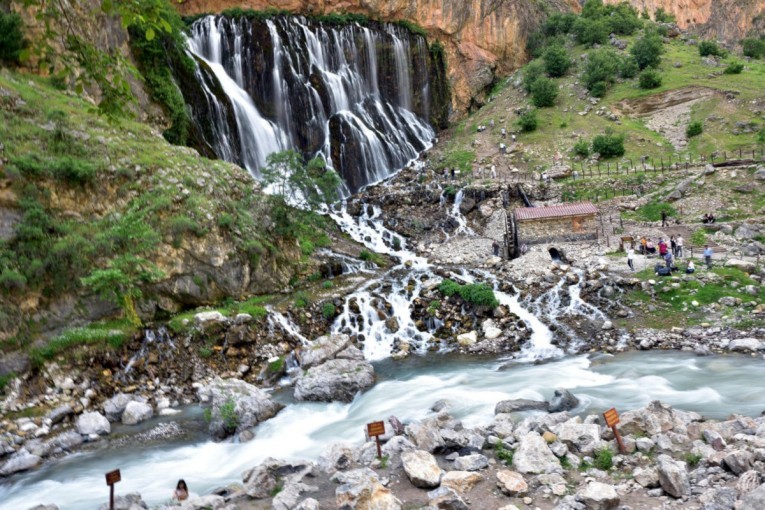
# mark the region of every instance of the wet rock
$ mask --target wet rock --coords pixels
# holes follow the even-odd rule
[[[105,435],[111,433],[111,427],[109,422],[105,416],[97,412],[88,412],[79,416],[76,421],[76,429],[79,434],[87,436],[92,434],[101,435]]]
[[[560,464],[557,458],[552,452],[543,438],[537,432],[530,432],[519,438],[519,446],[513,456],[512,466],[521,473],[544,473],[560,467]]]
[[[336,507],[360,510],[402,510],[402,504],[390,491],[381,484],[377,474],[369,468],[365,468],[336,474],[334,478],[342,484],[335,491]]]
[[[615,508],[619,505],[620,499],[613,486],[604,483],[596,482],[591,482],[586,485],[584,489],[577,494],[577,498],[590,510],[609,510]]]
[[[566,389],[559,389],[554,390],[554,395],[549,404],[548,412],[554,413],[571,410],[579,405],[579,399]]]
[[[58,506],[54,504],[50,504],[46,505],[40,504],[28,509],[29,510],[59,510]]]
[[[322,401],[328,402],[333,401],[350,402],[358,392],[374,385],[374,370],[370,362],[359,360],[333,359],[302,373],[297,379],[294,395],[297,400]]]
[[[735,352],[756,352],[763,349],[763,345],[760,341],[755,338],[739,338],[731,341],[728,346],[728,350]]]
[[[661,488],[667,493],[677,498],[687,497],[690,493],[690,483],[686,468],[686,463],[681,461],[677,461],[666,455],[660,455],[657,459],[657,466]]]
[[[497,481],[497,485],[504,494],[512,497],[524,495],[528,490],[528,485],[524,478],[520,473],[508,470],[501,470],[496,473]]]
[[[128,403],[134,400],[134,396],[123,393],[119,393],[104,402],[103,409],[107,419],[110,421],[120,421],[122,414]]]
[[[148,506],[142,499],[141,495],[138,493],[129,493],[131,494],[115,496],[114,501],[114,510],[147,510]],[[110,507],[108,502],[99,506],[99,510],[109,510]]]
[[[548,410],[548,403],[543,401],[538,401],[526,399],[514,399],[510,400],[506,400],[498,402],[495,407],[495,414],[501,414],[532,410]]]
[[[459,493],[465,493],[470,491],[478,483],[484,479],[483,475],[475,472],[463,471],[448,471],[441,477],[441,486],[450,488]]]
[[[69,430],[63,433],[56,437],[52,442],[53,445],[60,448],[65,451],[70,452],[79,446],[84,442],[82,435],[74,431]]]
[[[488,467],[488,459],[486,456],[479,454],[473,454],[465,456],[459,457],[454,461],[454,468],[461,471],[477,471]]]
[[[40,464],[42,460],[40,456],[29,453],[27,450],[23,448],[10,457],[0,468],[0,476],[8,476],[15,473],[28,470],[33,468]]]
[[[122,415],[122,423],[126,425],[134,425],[142,422],[152,417],[153,415],[153,410],[151,405],[141,402],[133,401],[128,403]]]
[[[70,404],[64,404],[54,409],[48,414],[48,418],[52,424],[56,424],[61,422],[69,416],[74,414],[74,410]]]
[[[221,439],[249,428],[276,415],[285,406],[271,400],[269,394],[252,385],[237,379],[223,379],[217,378],[209,384],[198,389],[198,397],[203,406],[209,406],[211,410],[208,430],[213,438]]]
[[[457,335],[457,343],[461,346],[469,346],[474,345],[477,341],[477,331],[470,331],[470,332]]]
[[[430,419],[425,421],[412,423],[406,426],[405,430],[406,434],[417,448],[433,453],[445,446],[444,440],[440,433],[439,429]]]
[[[401,453],[401,458],[404,470],[412,484],[421,488],[431,488],[439,486],[441,478],[442,472],[434,456],[425,450],[412,450]]]
[[[225,499],[221,496],[209,494],[211,495],[197,496],[192,496],[181,504],[180,510],[222,510],[226,505]],[[130,509],[134,510],[138,509]]]
[[[351,340],[349,336],[344,334],[328,335],[318,338],[300,351],[300,364],[303,369],[322,364],[328,360],[335,358],[337,354],[344,350],[351,344]]]

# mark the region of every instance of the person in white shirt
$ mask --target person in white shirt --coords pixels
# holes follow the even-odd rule
[[[633,272],[635,271],[634,264],[634,257],[635,253],[634,249],[631,248],[627,250],[627,263],[629,267]]]
[[[683,252],[684,240],[682,236],[683,235],[678,235],[677,239],[676,240],[677,251],[676,258],[682,258],[683,256]]]

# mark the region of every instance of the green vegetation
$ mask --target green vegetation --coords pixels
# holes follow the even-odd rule
[[[660,87],[662,83],[662,77],[660,73],[653,69],[646,69],[640,74],[639,79],[639,85],[641,89],[654,89]]]
[[[687,126],[686,131],[686,137],[691,138],[700,135],[703,131],[703,126],[702,122],[698,121],[693,121]]]
[[[207,359],[211,358],[213,354],[213,350],[207,347],[200,347],[198,351],[198,353],[199,357],[203,359]]]
[[[396,24],[404,28],[410,32],[414,34],[419,35],[423,37],[427,37],[427,33],[425,29],[419,25],[415,23],[408,20],[403,19],[395,21],[395,25]]]
[[[267,7],[266,9],[260,10],[246,9],[238,7],[226,9],[221,12],[222,15],[233,18],[238,18],[243,17],[248,19],[261,20],[270,19],[277,16],[290,14],[288,10],[283,10],[273,7]],[[187,19],[185,23],[189,24],[194,19]]]
[[[554,106],[556,98],[558,94],[558,85],[553,81],[547,78],[541,77],[534,82],[532,89],[532,104],[537,107],[549,107]]]
[[[695,230],[691,236],[691,245],[696,246],[704,246],[707,242],[707,234],[705,229],[701,228],[696,230]]]
[[[369,17],[359,14],[340,12],[342,13],[329,13],[321,15],[313,16],[313,19],[320,22],[333,25],[345,25],[353,23],[357,23],[361,25],[365,25],[369,23]]]
[[[636,214],[637,218],[643,221],[650,221],[652,222],[661,220],[662,212],[666,213],[668,217],[676,216],[677,212],[674,207],[667,203],[659,201],[653,201],[644,205],[637,209]]]
[[[513,450],[505,449],[501,441],[498,441],[495,445],[494,450],[494,454],[496,459],[503,462],[507,465],[512,465],[514,452]]]
[[[685,461],[691,468],[695,468],[699,463],[703,457],[703,456],[699,454],[695,454],[688,452],[687,452],[684,459]]]
[[[236,403],[233,399],[229,399],[221,405],[219,411],[221,419],[225,428],[232,431],[238,427],[239,423],[239,417],[236,411]]]
[[[599,450],[595,451],[593,462],[594,467],[601,470],[606,471],[613,467],[613,451],[609,448],[604,448]]]
[[[746,38],[741,42],[742,46],[742,50],[743,55],[755,59],[761,59],[765,54],[765,39],[761,38]]]
[[[267,368],[268,372],[273,374],[277,374],[283,371],[285,364],[285,358],[281,356],[274,360],[268,363]]]
[[[330,320],[334,318],[336,314],[336,309],[333,303],[327,302],[322,305],[322,315],[325,319]]]
[[[568,53],[564,47],[559,45],[552,45],[547,49],[542,58],[543,58],[546,73],[552,77],[560,77],[564,76],[572,64]]]
[[[574,154],[580,157],[585,158],[589,156],[590,152],[590,147],[589,143],[585,140],[578,140],[574,145],[572,150]]]
[[[470,172],[472,168],[472,164],[476,158],[476,153],[472,150],[452,150],[447,153],[441,167],[442,168],[458,168],[463,175]]]
[[[594,153],[598,153],[601,157],[605,158],[618,157],[623,156],[625,151],[624,146],[624,136],[614,134],[609,129],[605,134],[594,136],[592,144],[592,149]]]
[[[295,308],[306,308],[310,303],[310,296],[306,292],[302,291],[295,292],[294,303]]]
[[[379,458],[380,462],[380,469],[384,469],[383,470],[388,468],[390,459],[389,455],[383,455],[383,456]]]
[[[718,46],[716,42],[712,41],[705,40],[700,42],[698,46],[699,54],[701,57],[708,56],[715,56],[720,57],[724,56],[724,51]]]
[[[22,28],[23,24],[20,16],[15,13],[6,13],[0,10],[0,63],[7,65],[13,65],[18,63],[25,45],[24,37]]]
[[[630,51],[631,54],[641,70],[651,67],[657,68],[661,62],[661,55],[663,52],[663,45],[661,37],[655,33],[648,33],[635,42]]]
[[[674,15],[666,12],[663,7],[660,7],[655,10],[654,17],[657,22],[664,23],[675,23],[676,19]]]
[[[518,120],[518,125],[523,132],[531,132],[537,130],[538,123],[536,114],[536,110],[531,110],[527,111],[520,116]]]
[[[544,76],[545,70],[544,64],[538,60],[534,60],[524,68],[523,77],[523,85],[524,89],[527,93],[531,93],[533,89],[533,86],[536,80]]]
[[[444,279],[439,286],[439,291],[447,297],[458,295],[466,302],[478,306],[484,306],[492,308],[498,307],[499,303],[491,287],[485,284],[471,284],[461,285],[449,279]]]
[[[359,254],[359,260],[371,262],[379,266],[384,266],[385,264],[383,259],[380,254],[363,249]]]
[[[432,300],[429,304],[427,310],[427,311],[430,315],[434,315],[441,307],[441,302],[438,300]]]
[[[131,323],[124,322],[113,322],[95,323],[85,328],[76,328],[68,330],[60,335],[53,338],[44,346],[31,349],[29,353],[32,364],[37,367],[41,366],[44,362],[55,358],[74,348],[84,346],[92,346],[97,348],[120,349],[135,331]]]
[[[738,61],[734,61],[729,64],[724,70],[724,74],[739,74],[743,71],[744,67],[743,63]]]
[[[618,54],[610,49],[600,49],[589,52],[582,77],[585,86],[594,97],[603,97],[610,86],[615,82],[616,74],[620,60]]]

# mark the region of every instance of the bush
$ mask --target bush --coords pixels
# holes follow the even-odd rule
[[[459,293],[461,286],[455,282],[449,279],[445,279],[440,283],[438,288],[441,293],[448,297],[452,296]]]
[[[654,17],[656,22],[665,23],[675,23],[676,21],[675,16],[667,12],[660,6],[654,13]]]
[[[176,238],[184,235],[188,233],[192,233],[198,237],[201,237],[204,233],[203,229],[195,220],[184,215],[177,215],[169,219],[169,231]]]
[[[662,83],[662,78],[659,72],[653,69],[645,69],[640,75],[639,80],[639,84],[640,88],[645,89],[651,89],[658,88]]]
[[[622,59],[619,64],[618,73],[621,78],[625,79],[629,79],[633,78],[638,75],[640,69],[638,64],[634,57],[629,56]]]
[[[590,155],[590,150],[589,143],[584,140],[580,140],[574,144],[573,149],[573,153],[578,156],[585,158]]]
[[[523,132],[531,132],[537,129],[537,119],[535,110],[529,110],[520,116],[518,120],[518,125]]]
[[[758,132],[757,139],[757,141],[760,143],[765,144],[765,127]]]
[[[765,54],[765,40],[761,39],[751,38],[745,38],[742,42],[743,55],[751,58],[758,59],[762,58]]]
[[[583,72],[582,79],[586,88],[596,97],[603,97],[608,86],[615,81],[617,68],[620,60],[619,55],[612,50],[608,49],[599,49],[589,53]],[[601,93],[596,94],[596,91]]]
[[[568,34],[572,29],[577,17],[574,13],[555,13],[550,15],[545,23],[543,30],[544,34],[548,37],[564,34]]]
[[[729,65],[724,69],[724,74],[739,74],[743,71],[744,67],[744,64],[740,62],[736,61],[729,63]]]
[[[608,41],[608,37],[610,32],[610,28],[605,20],[601,19],[592,19],[584,17],[580,17],[575,22],[572,28],[577,43],[587,46],[592,46],[595,44],[604,44]]]
[[[7,64],[15,64],[19,62],[20,56],[24,46],[24,38],[22,30],[23,23],[20,16],[15,13],[5,13],[0,10],[0,62]]]
[[[540,61],[536,60],[529,63],[525,68],[523,74],[523,85],[524,89],[527,93],[531,93],[534,85],[535,81],[544,75],[545,71],[544,64]]]
[[[0,287],[6,292],[11,293],[15,291],[21,291],[26,287],[27,281],[26,277],[18,271],[5,268],[0,274]]]
[[[686,131],[686,136],[689,138],[702,134],[703,130],[703,124],[699,121],[695,121],[688,124]]]
[[[327,302],[322,305],[322,315],[325,319],[329,320],[333,318],[334,318],[336,311],[334,304]]]
[[[604,158],[618,157],[623,156],[625,151],[623,142],[625,138],[621,135],[615,135],[610,132],[607,132],[603,135],[595,136],[592,143],[592,151],[599,154]]]
[[[635,9],[626,2],[622,2],[616,5],[610,5],[606,7],[607,11],[606,19],[610,28],[610,32],[622,35],[631,35],[642,27],[642,23],[638,16],[637,10]]]
[[[459,292],[461,297],[467,302],[479,306],[484,306],[492,308],[499,306],[499,303],[491,287],[485,284],[469,284],[461,287]]]
[[[54,161],[51,166],[51,170],[55,178],[70,184],[82,186],[95,180],[96,171],[95,167],[87,161],[66,156]]]
[[[46,163],[35,154],[21,156],[12,158],[10,162],[12,168],[22,175],[28,178],[38,178],[48,174],[48,172]]]
[[[593,462],[594,467],[603,471],[607,471],[613,467],[613,451],[608,448],[604,448],[595,452],[595,456]]]
[[[543,57],[546,73],[552,77],[560,77],[564,76],[571,65],[571,61],[567,52],[563,46],[555,45],[549,47],[545,52]]]
[[[294,304],[296,308],[305,308],[310,304],[310,299],[307,293],[303,291],[300,291],[295,294]]]
[[[555,100],[558,94],[558,85],[552,80],[543,77],[536,80],[532,88],[532,103],[537,107],[550,107],[555,104]]]
[[[698,47],[700,56],[723,56],[724,54],[723,50],[718,46],[716,42],[712,41],[702,41]]]
[[[648,67],[658,67],[661,61],[661,55],[663,51],[663,45],[662,40],[656,33],[650,33],[645,35],[636,41],[630,50],[631,55],[633,56],[639,67],[642,70]]]

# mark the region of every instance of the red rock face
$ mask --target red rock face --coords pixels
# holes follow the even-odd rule
[[[487,89],[497,78],[515,69],[526,61],[525,39],[546,16],[542,2],[531,0],[276,0],[186,0],[177,7],[183,14],[216,13],[231,7],[251,8],[258,10],[274,7],[297,13],[317,13],[343,12],[363,14],[385,21],[408,20],[420,25],[427,31],[429,41],[439,40],[444,45],[448,58],[448,73],[451,87],[453,116],[461,116],[473,105],[483,103]],[[544,3],[549,11],[559,10],[568,11],[580,8],[577,0],[548,0]]]
[[[662,8],[676,17],[678,25],[684,29],[692,29],[706,36],[731,41],[736,41],[742,38],[757,25],[758,16],[765,14],[765,1],[761,0],[742,1],[738,0],[628,0],[630,4],[640,11],[647,10],[651,16],[658,8]],[[605,0],[606,3],[615,4],[623,0]]]

